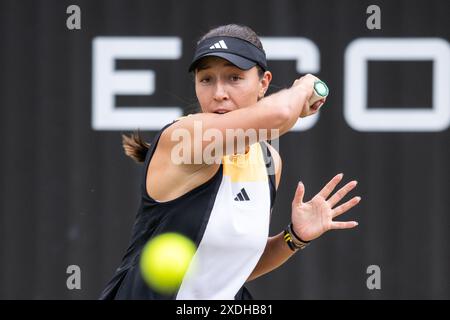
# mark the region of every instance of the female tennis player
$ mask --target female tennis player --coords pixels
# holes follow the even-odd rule
[[[141,203],[137,214],[129,247],[116,273],[101,295],[101,299],[252,299],[244,284],[279,267],[293,255],[328,230],[354,228],[358,223],[354,221],[338,222],[332,219],[347,211],[361,201],[358,196],[338,206],[339,201],[357,185],[353,180],[332,195],[334,190],[343,177],[341,173],[333,177],[311,201],[304,202],[305,186],[299,182],[292,202],[291,223],[277,235],[269,237],[269,225],[271,213],[281,176],[282,164],[279,154],[267,141],[284,134],[301,118],[315,114],[326,99],[309,104],[316,76],[308,75],[294,81],[293,86],[264,98],[273,75],[268,71],[265,52],[257,35],[248,26],[226,25],[211,30],[199,40],[189,71],[195,75],[195,90],[202,112],[179,118],[161,128],[150,145],[143,141],[138,134],[123,137],[124,148],[127,155],[144,164],[141,192]],[[143,247],[149,239],[167,232],[178,232],[188,237],[198,246],[194,256],[196,269],[188,271],[177,291],[169,296],[161,294],[146,285],[140,272],[139,259]],[[253,136],[238,137],[243,132],[254,132]],[[237,141],[244,141],[240,147]]]

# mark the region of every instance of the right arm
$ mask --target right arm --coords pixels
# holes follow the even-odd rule
[[[206,147],[211,144],[211,141],[203,139],[203,134],[209,130],[218,134],[222,137],[222,141],[215,141],[214,147],[218,145],[222,148],[222,154],[218,153],[216,158],[220,158],[224,155],[230,154],[236,152],[236,148],[230,150],[227,146],[236,145],[236,138],[226,132],[231,129],[233,133],[240,130],[246,131],[253,128],[256,132],[256,137],[257,141],[250,141],[253,143],[263,140],[274,139],[289,131],[291,127],[295,124],[299,117],[304,117],[312,114],[318,111],[308,105],[308,101],[312,94],[314,82],[317,78],[311,75],[307,75],[297,80],[296,80],[291,88],[282,90],[278,92],[260,100],[256,103],[248,107],[238,109],[225,114],[203,113],[195,114],[181,119],[169,127],[161,136],[160,143],[164,144],[166,148],[173,148],[176,144],[180,143],[179,140],[174,140],[172,136],[179,136],[181,132],[187,133],[191,138],[190,149],[192,160],[194,152],[199,152],[202,154]],[[261,134],[263,128],[267,134]],[[246,140],[246,146],[251,143]],[[199,128],[202,128],[199,135]],[[183,150],[185,152],[190,150]]]

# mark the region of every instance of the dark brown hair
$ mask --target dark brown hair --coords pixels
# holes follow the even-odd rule
[[[133,133],[129,136],[122,134],[122,144],[125,154],[130,157],[135,161],[139,163],[144,161],[148,150],[150,145],[142,139],[142,138],[138,129],[137,131]]]
[[[264,51],[262,44],[257,34],[250,28],[244,25],[232,24],[228,24],[211,29],[204,35],[200,39],[197,44],[206,39],[218,36],[228,36],[242,39],[251,43],[263,51]],[[129,136],[122,134],[122,143],[125,154],[137,162],[144,162],[148,150],[150,145],[144,141],[140,135],[139,131],[135,131]],[[261,67],[257,66],[259,78],[263,78],[264,72]]]

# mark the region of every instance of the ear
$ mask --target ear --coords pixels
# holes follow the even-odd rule
[[[263,76],[261,80],[260,81],[260,87],[258,95],[259,99],[262,99],[267,91],[270,83],[272,79],[272,75],[270,71],[265,71]]]

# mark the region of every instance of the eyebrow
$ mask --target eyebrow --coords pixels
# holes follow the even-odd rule
[[[205,65],[200,65],[197,67],[197,71],[200,71],[204,70],[209,69],[212,67],[208,64],[203,64]],[[224,64],[224,66],[231,67],[236,67],[235,65],[229,62],[228,62]]]

